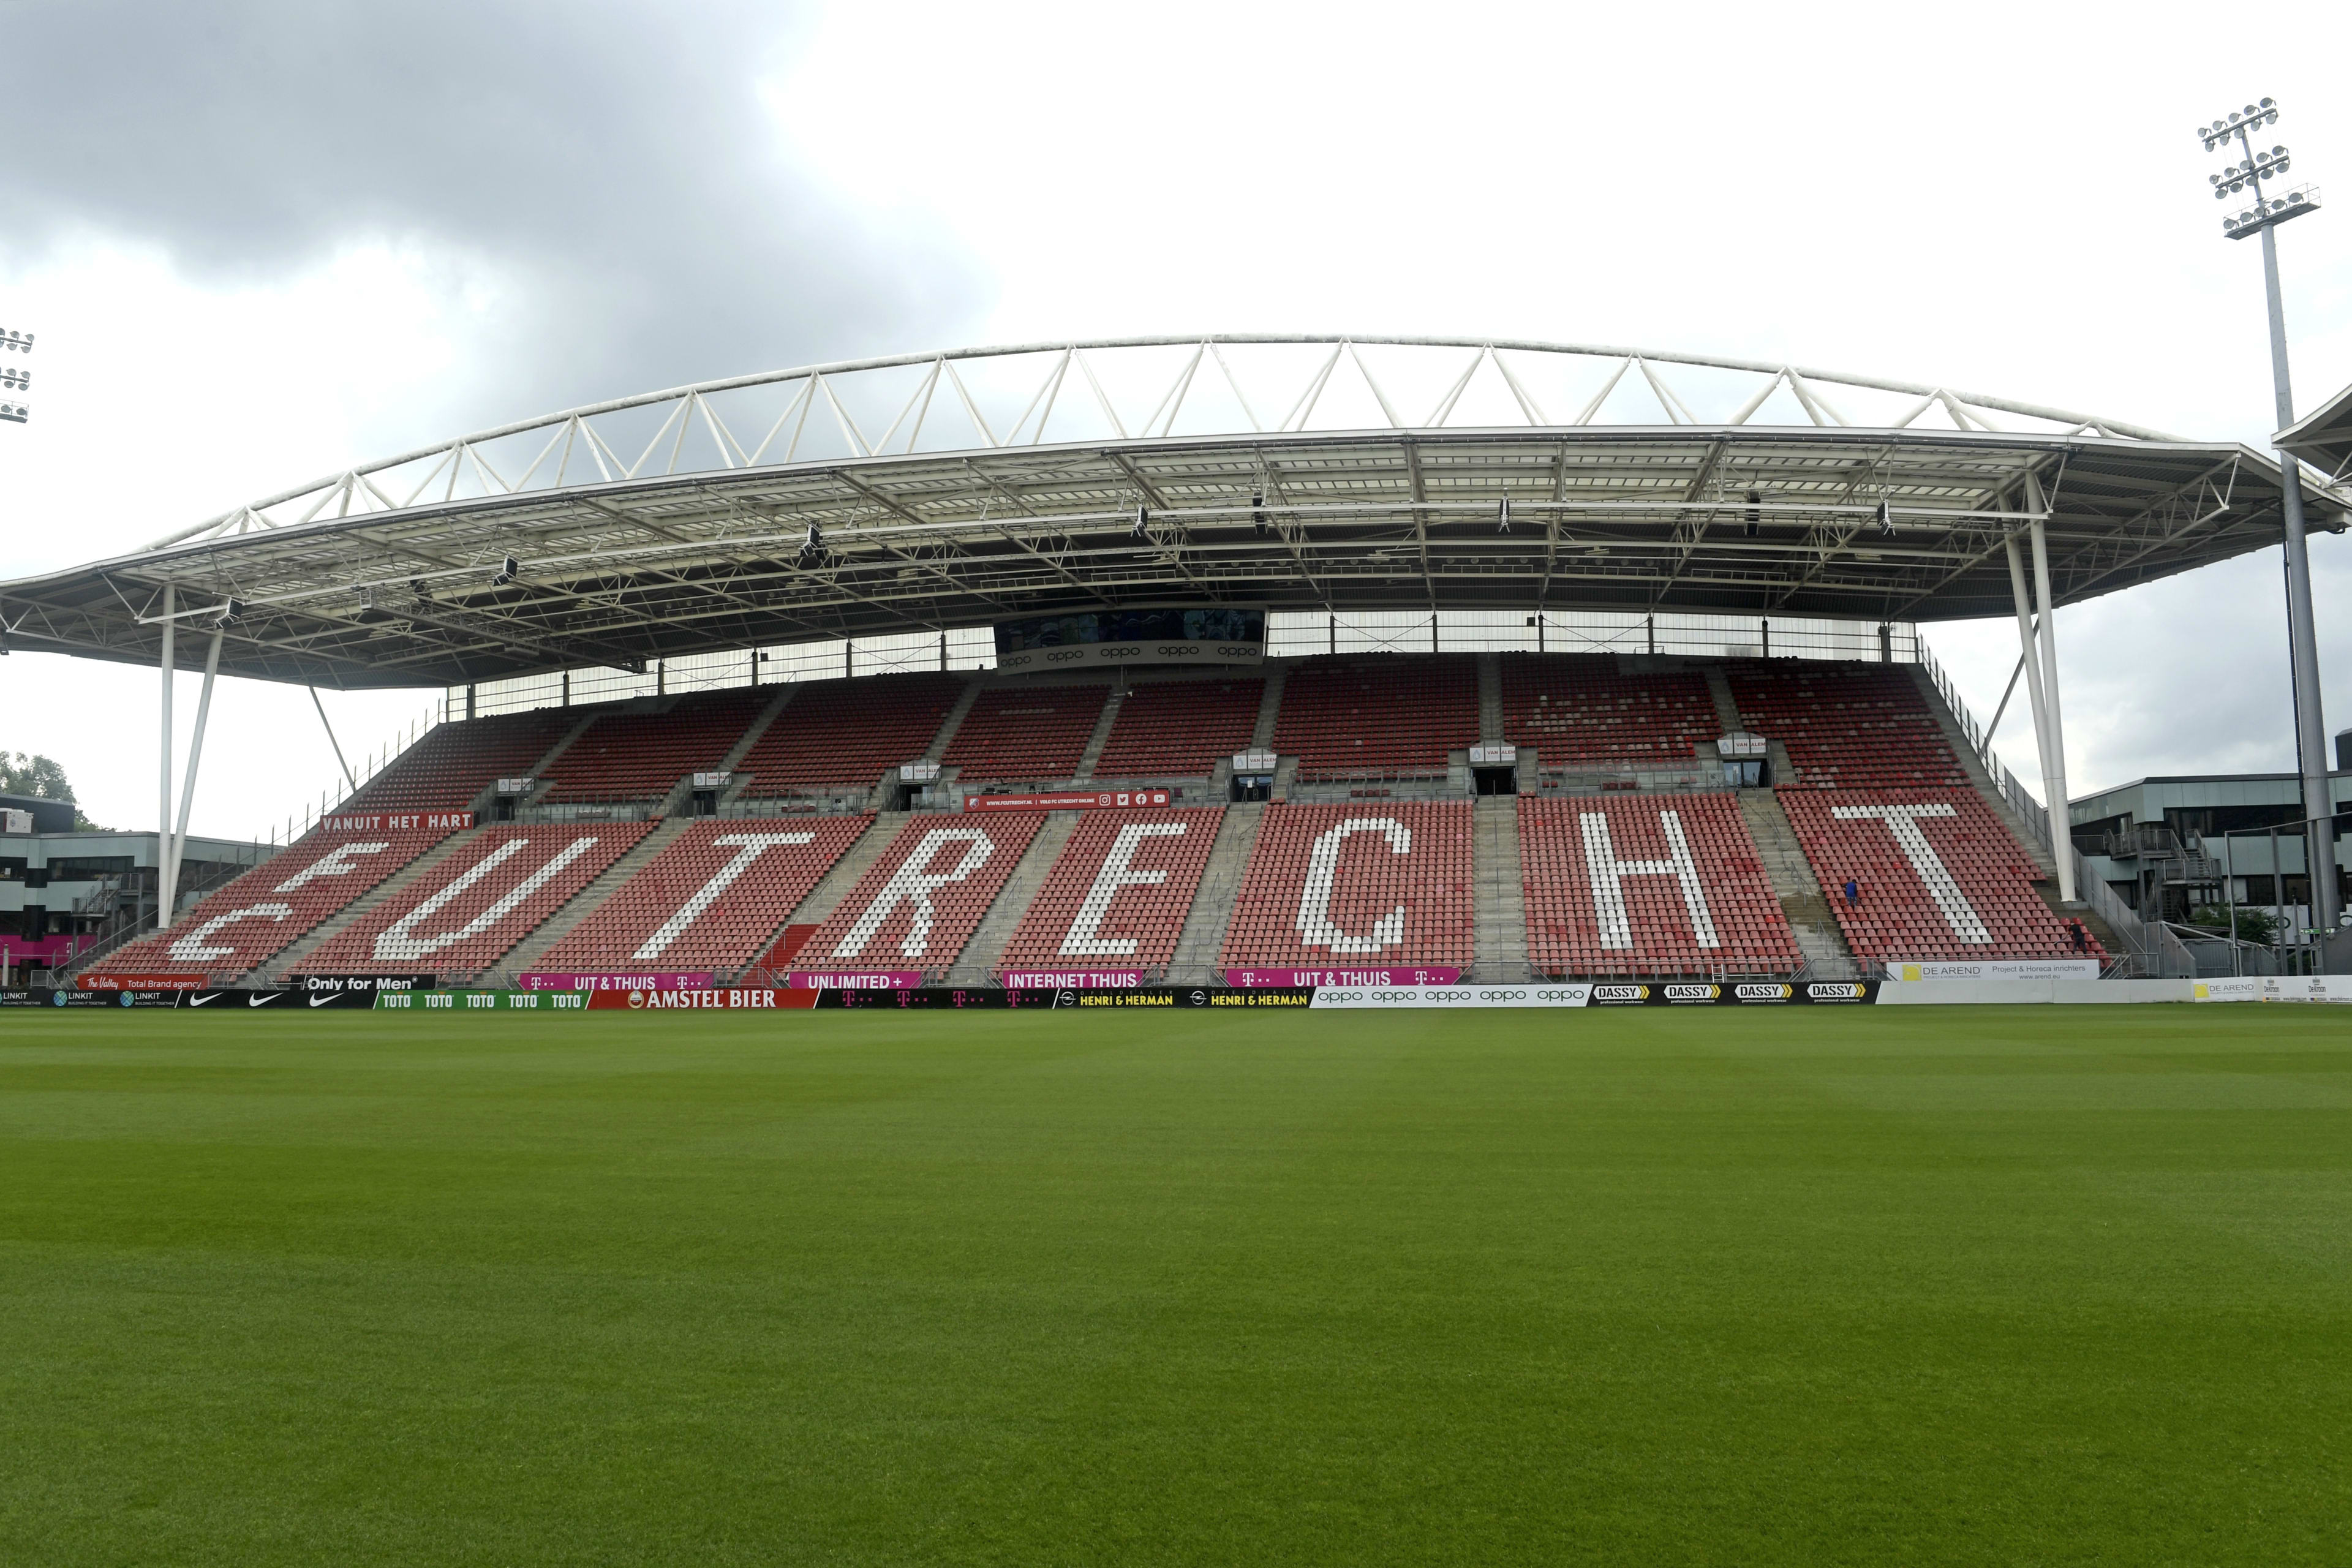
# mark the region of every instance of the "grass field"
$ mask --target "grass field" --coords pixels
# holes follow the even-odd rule
[[[0,1563],[2342,1563],[2352,1560],[2352,1018],[2332,1008],[2170,1006],[1675,1014],[356,1016],[0,1015]]]

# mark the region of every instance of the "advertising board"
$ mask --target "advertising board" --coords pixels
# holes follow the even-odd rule
[[[1924,980],[2098,980],[2101,966],[2095,959],[2036,960],[1928,961],[1888,961],[1885,966],[1890,977],[1909,983]]]
[[[91,991],[198,991],[209,988],[209,977],[200,974],[173,974],[89,973],[80,976],[76,984],[78,989]]]
[[[1311,1006],[1317,1010],[1333,1009],[1554,1007],[1586,1007],[1592,987],[1585,982],[1526,985],[1448,984],[1414,986],[1318,986],[1313,990]]]
[[[979,795],[964,797],[964,811],[1037,811],[1164,808],[1171,805],[1171,792],[1163,789],[1124,791],[1076,791],[1011,795]]]
[[[333,814],[320,819],[319,828],[329,833],[405,832],[425,829],[445,829],[452,831],[475,826],[475,814],[469,810],[457,811]]]
[[[432,990],[438,982],[435,974],[370,974],[306,975],[295,977],[293,987],[303,993],[306,999],[320,995],[349,994],[370,997],[382,993]]]
[[[1394,987],[1453,985],[1461,982],[1459,966],[1426,965],[1361,969],[1304,969],[1283,967],[1234,968],[1224,971],[1225,984],[1235,988],[1339,986],[1349,987]]]
[[[1132,607],[1000,623],[994,626],[997,670],[1004,672],[1057,669],[1094,669],[1125,664],[1256,665],[1265,656],[1265,611],[1256,609],[1200,605]]]
[[[1000,983],[1009,990],[1104,990],[1134,989],[1142,985],[1143,971],[1130,970],[1097,970],[1005,972],[1000,975]]]
[[[791,988],[812,990],[856,990],[884,991],[915,988],[922,984],[922,973],[919,971],[834,971],[796,973],[788,977]]]
[[[690,990],[709,988],[714,975],[709,972],[642,972],[622,973],[527,972],[517,977],[518,988],[526,991],[586,992],[646,990]]]

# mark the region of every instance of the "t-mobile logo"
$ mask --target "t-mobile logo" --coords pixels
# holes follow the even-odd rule
[[[1318,837],[1310,847],[1307,873],[1295,925],[1306,946],[1325,948],[1340,954],[1375,954],[1402,940],[1406,917],[1406,907],[1401,902],[1361,936],[1349,936],[1331,921],[1329,911],[1339,858],[1346,837],[1361,833],[1381,834],[1392,856],[1409,856],[1412,845],[1411,828],[1390,817],[1370,817],[1345,820]]]
[[[1137,938],[1099,938],[1098,930],[1115,896],[1126,887],[1163,885],[1170,873],[1165,869],[1131,870],[1132,858],[1146,837],[1181,837],[1188,832],[1187,825],[1181,822],[1126,824],[1119,828],[1112,847],[1070,927],[1059,952],[1062,957],[1131,956],[1138,951]]]
[[[941,887],[965,880],[990,859],[996,847],[984,832],[972,828],[940,828],[928,831],[912,854],[908,856],[831,955],[835,961],[858,957],[894,910],[902,903],[911,906],[910,928],[898,945],[901,955],[912,958],[924,956],[936,918],[931,894]],[[953,869],[941,873],[927,870],[939,849],[957,842],[966,847]]]
[[[814,835],[809,832],[745,833],[719,837],[711,841],[718,847],[737,848],[737,853],[655,931],[633,955],[633,962],[648,962],[656,959],[696,921],[726,889],[745,874],[759,857],[771,847],[804,845],[814,842]]]
[[[1622,883],[1627,877],[1673,876],[1677,881],[1697,946],[1713,949],[1721,945],[1678,812],[1669,809],[1659,811],[1659,824],[1669,851],[1664,859],[1621,860],[1616,855],[1608,816],[1597,812],[1579,814],[1601,948],[1614,950],[1632,949],[1634,945]]]
[[[1883,820],[1952,931],[1962,942],[1990,945],[1992,936],[1917,824],[1920,818],[1956,817],[1956,808],[1946,803],[1832,806],[1832,815],[1836,820]]]

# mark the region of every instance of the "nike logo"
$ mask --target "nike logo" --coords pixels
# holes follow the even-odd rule
[[[188,1005],[193,1007],[198,1007],[211,1004],[220,998],[220,994],[212,994],[191,997]]]
[[[275,994],[255,995],[248,999],[248,1007],[257,1007],[276,1001],[278,996]]]
[[[309,1005],[313,1008],[331,1004],[335,998],[331,995],[323,995],[310,999]],[[260,1005],[257,1003],[253,1005]]]

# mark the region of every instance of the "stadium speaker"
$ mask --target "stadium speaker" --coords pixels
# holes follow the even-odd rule
[[[1256,536],[1263,539],[1268,531],[1269,522],[1264,508],[1265,500],[1263,493],[1254,493],[1251,499],[1253,524]]]
[[[502,560],[500,570],[493,574],[490,581],[493,587],[502,587],[515,581],[520,574],[521,565],[514,556],[507,555]]]
[[[1135,510],[1134,519],[1130,532],[1130,540],[1139,542],[1148,542],[1148,528],[1150,514],[1146,506],[1139,504]]]
[[[1885,500],[1882,500],[1877,505],[1875,518],[1879,532],[1882,538],[1892,538],[1895,532],[1890,506]]]
[[[1745,535],[1752,538],[1759,534],[1760,521],[1760,504],[1762,498],[1760,491],[1750,489],[1747,495],[1748,508],[1745,515]]]
[[[1511,526],[1512,512],[1510,498],[1506,496],[1500,499],[1498,509],[1498,533],[1509,533]]]

